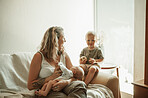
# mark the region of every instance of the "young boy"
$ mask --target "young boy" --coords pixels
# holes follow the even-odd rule
[[[84,80],[84,81],[86,84],[87,85],[90,83],[94,76],[96,72],[98,72],[99,67],[98,62],[104,61],[103,60],[104,58],[102,53],[100,49],[99,48],[95,46],[96,40],[97,39],[95,33],[93,32],[88,32],[85,37],[86,41],[86,42],[88,46],[81,51],[80,58],[80,67],[82,67],[85,73],[85,77],[86,76]]]
[[[42,90],[36,91],[35,90],[35,94],[39,96],[47,96],[47,95],[50,91],[53,85],[62,79],[65,79],[66,80],[70,78],[75,78],[75,80],[82,80],[83,76],[84,76],[84,72],[82,68],[78,66],[74,66],[70,68],[70,70],[65,67],[61,61],[59,64],[58,62],[58,67],[59,65],[62,72],[63,72],[61,76],[60,76],[54,80],[50,80],[47,84],[46,82],[41,89]]]

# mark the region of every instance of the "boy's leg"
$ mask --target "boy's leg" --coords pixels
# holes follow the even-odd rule
[[[86,67],[85,66],[87,65],[83,64],[78,65],[85,71]]]
[[[93,78],[95,74],[98,70],[98,67],[96,66],[92,66],[89,68],[88,75],[87,73],[86,77],[84,81],[86,84],[87,85],[90,83]]]
[[[79,66],[83,69],[84,73],[84,78],[83,76],[82,81],[84,81],[87,73],[87,69],[86,71],[87,67],[87,65],[85,64],[80,64]]]

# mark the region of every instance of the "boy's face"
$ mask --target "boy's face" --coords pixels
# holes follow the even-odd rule
[[[86,38],[86,42],[89,48],[92,49],[94,48],[95,44],[96,41],[95,36],[91,35],[87,35]]]

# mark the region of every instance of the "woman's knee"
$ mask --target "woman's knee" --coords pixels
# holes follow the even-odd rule
[[[86,89],[86,84],[82,81],[74,81],[72,82],[64,88],[65,93],[68,94],[72,92],[74,93],[75,91],[80,90],[84,91],[85,93]]]
[[[75,98],[86,98],[87,96],[86,92],[87,92],[86,88],[86,84],[82,81],[72,81],[74,82],[70,82],[72,83],[64,89],[65,94],[69,95],[68,96],[68,98],[72,98],[70,97]]]
[[[86,84],[82,81],[73,81],[73,83],[75,86],[76,87],[82,87],[86,88]]]

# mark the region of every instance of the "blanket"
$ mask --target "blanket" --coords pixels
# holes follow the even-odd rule
[[[87,98],[114,98],[112,91],[105,86],[100,84],[89,84],[89,86],[87,88]],[[0,98],[33,98],[34,96],[34,90],[30,91],[29,90],[19,91],[8,90],[4,89],[0,89]]]
[[[111,90],[105,86],[100,84],[89,84],[87,88],[87,98],[114,98],[113,94]]]

